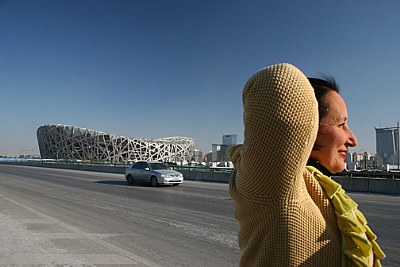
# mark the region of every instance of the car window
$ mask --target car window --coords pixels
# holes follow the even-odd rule
[[[141,169],[145,169],[150,167],[149,166],[148,163],[145,162],[141,163],[143,164],[143,168]]]
[[[143,169],[145,168],[147,164],[143,162],[138,162],[131,167],[134,169]]]
[[[150,163],[150,166],[152,170],[159,170],[168,169],[168,167],[163,163]]]

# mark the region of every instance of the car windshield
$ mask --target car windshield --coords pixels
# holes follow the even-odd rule
[[[149,163],[151,169],[153,170],[157,170],[168,169],[168,167],[163,163]]]

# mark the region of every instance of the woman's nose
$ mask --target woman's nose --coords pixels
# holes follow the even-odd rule
[[[353,132],[352,133],[351,129],[348,129],[348,140],[347,142],[349,147],[354,147],[358,144],[357,139]]]

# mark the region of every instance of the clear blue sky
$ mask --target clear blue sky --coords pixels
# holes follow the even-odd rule
[[[308,76],[333,75],[339,84],[348,107],[350,125],[358,138],[359,146],[352,151],[363,150],[375,152],[375,127],[395,126],[400,117],[399,73],[400,69],[400,1],[264,1],[204,0],[200,1],[180,0],[156,1],[86,0],[0,0],[0,141],[0,155],[18,155],[23,150],[38,152],[36,133],[38,127],[45,124],[60,123],[134,137],[154,138],[180,135],[194,138],[198,149],[209,152],[212,143],[221,143],[223,134],[238,134],[238,141],[243,141],[241,93],[246,80],[255,72],[265,66],[282,62],[293,63]]]

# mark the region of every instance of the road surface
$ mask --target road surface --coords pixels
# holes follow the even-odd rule
[[[100,266],[104,267],[123,266],[237,266],[240,256],[236,236],[238,225],[233,216],[233,206],[229,196],[227,184],[185,181],[181,186],[153,188],[145,184],[127,185],[123,175],[102,173],[6,165],[0,164],[0,266]],[[389,258],[383,262],[384,266],[400,266],[400,198],[396,196],[367,194],[350,194],[360,205],[372,228],[378,235],[379,242]]]

